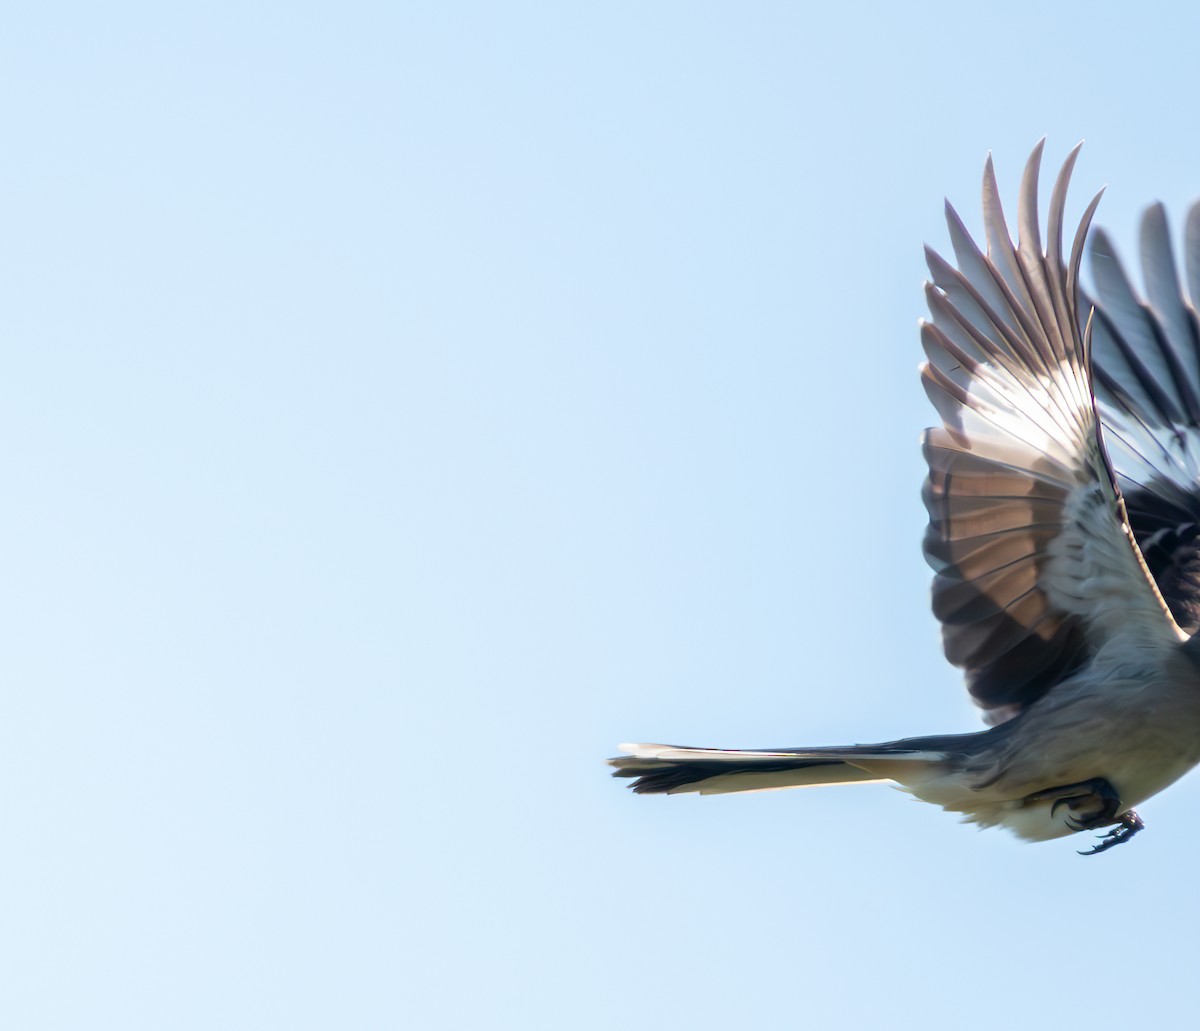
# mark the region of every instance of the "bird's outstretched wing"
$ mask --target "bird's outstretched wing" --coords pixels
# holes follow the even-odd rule
[[[924,551],[935,572],[932,607],[942,623],[946,657],[965,671],[970,693],[994,724],[1013,717],[1107,647],[1120,651],[1175,646],[1182,636],[1159,593],[1136,544],[1100,431],[1092,392],[1086,311],[1081,311],[1078,275],[1084,242],[1098,196],[1086,210],[1065,265],[1062,240],[1065,197],[1078,146],[1067,159],[1052,191],[1045,252],[1040,239],[1037,193],[1041,143],[1026,166],[1018,208],[1019,243],[1014,245],[1004,220],[990,158],[984,171],[983,198],[986,250],[982,254],[948,204],[947,217],[957,268],[927,250],[932,282],[926,286],[932,321],[922,324],[922,340],[928,360],[921,371],[924,384],[945,425],[928,430],[923,445],[930,472],[923,492],[930,519]]]
[[[1165,211],[1159,203],[1146,211],[1139,236],[1146,300],[1139,298],[1119,263],[1110,239],[1100,228],[1090,237],[1089,254],[1095,289],[1095,311],[1092,341],[1096,398],[1112,462],[1126,502],[1130,525],[1150,570],[1177,623],[1190,635],[1200,628],[1200,328],[1192,299],[1200,299],[1200,205],[1193,207],[1186,223],[1184,257],[1187,288],[1181,286],[1169,239]]]

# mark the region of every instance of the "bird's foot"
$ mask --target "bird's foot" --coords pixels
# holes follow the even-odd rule
[[[1089,850],[1077,853],[1086,856],[1098,854],[1118,845],[1128,841],[1146,826],[1134,811],[1128,810],[1122,817],[1118,825],[1101,837],[1099,843]]]
[[[1064,820],[1073,832],[1112,827],[1092,849],[1078,853],[1082,855],[1096,855],[1127,841],[1146,826],[1134,811],[1130,810],[1118,817],[1121,806],[1119,795],[1109,782],[1102,778],[1094,778],[1087,781],[1034,793],[1025,798],[1025,803],[1052,800],[1051,813],[1052,818],[1061,806],[1067,806],[1069,814]]]

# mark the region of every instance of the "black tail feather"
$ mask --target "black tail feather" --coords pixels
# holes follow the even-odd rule
[[[645,759],[629,756],[620,756],[607,761],[616,768],[612,775],[619,778],[637,778],[629,787],[634,793],[645,794],[668,793],[716,777],[743,773],[764,774],[804,769],[822,766],[843,766],[842,761],[830,759],[800,759],[765,762],[761,760],[742,763],[707,760],[675,760]]]

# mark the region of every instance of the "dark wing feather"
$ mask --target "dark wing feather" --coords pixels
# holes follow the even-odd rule
[[[1126,525],[1122,499],[1099,433],[1079,306],[1078,269],[1095,198],[1075,235],[1068,263],[1062,261],[1062,226],[1066,189],[1077,151],[1068,158],[1052,193],[1048,239],[1043,253],[1036,212],[1040,143],[1026,167],[1019,204],[1020,243],[1013,245],[1003,216],[990,159],[985,170],[983,197],[987,250],[981,253],[951,208],[946,213],[957,269],[929,250],[932,283],[926,289],[932,320],[921,327],[928,362],[921,371],[925,387],[944,424],[927,431],[924,448],[929,470],[923,495],[930,517],[924,552],[935,572],[932,607],[942,623],[946,657],[964,670],[972,696],[996,723],[1015,715],[1105,648],[1140,642],[1174,647],[1180,638]]]
[[[1109,237],[1098,228],[1088,246],[1095,289],[1095,316],[1093,351],[1097,403],[1112,461],[1126,501],[1130,526],[1161,592],[1181,628],[1190,634],[1200,629],[1200,328],[1193,303],[1182,287],[1169,238],[1166,215],[1161,203],[1146,211],[1141,226],[1141,254],[1145,299],[1140,298],[1121,266]],[[1193,299],[1200,288],[1200,204],[1188,217],[1184,255],[1188,290]]]

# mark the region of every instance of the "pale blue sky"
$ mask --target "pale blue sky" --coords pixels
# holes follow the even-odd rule
[[[1122,5],[841,4],[836,13],[787,4],[127,4],[12,7],[0,33],[0,417],[5,501],[0,725],[0,1026],[13,1029],[470,1028],[569,1031],[626,1027],[1063,1028],[1126,1021],[1172,1027],[1192,1012],[1200,778],[1187,780],[1142,808],[1150,829],[1128,848],[1085,861],[1070,841],[1027,847],[876,787],[709,798],[634,798],[600,764],[622,739],[745,746],[845,742],[979,727],[928,612],[917,436],[931,416],[916,377],[923,241],[944,245],[943,194],[976,226],[979,172],[990,147],[1010,202],[1029,148],[1046,133],[1048,166],[1085,137],[1070,214],[1108,182],[1098,219],[1127,251],[1141,206],[1160,197],[1176,223],[1200,187],[1200,140],[1193,123],[1196,18],[1181,4],[1158,24]]]

